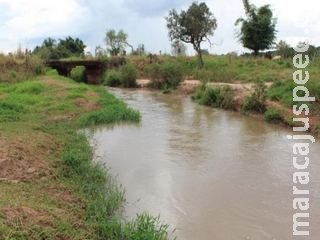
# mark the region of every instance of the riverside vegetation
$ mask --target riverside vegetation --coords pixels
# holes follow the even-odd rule
[[[192,98],[200,104],[231,110],[240,110],[245,114],[264,114],[264,119],[269,122],[282,123],[289,126],[296,124],[293,120],[294,116],[290,108],[293,104],[301,105],[301,103],[294,103],[292,97],[292,92],[295,86],[292,80],[292,74],[294,70],[291,59],[285,59],[274,61],[268,59],[251,57],[241,57],[232,55],[220,56],[212,56],[208,55],[204,57],[204,66],[201,70],[197,68],[198,60],[196,57],[183,57],[161,56],[151,61],[149,57],[130,56],[127,59],[128,64],[136,69],[136,77],[142,79],[150,79],[149,87],[159,89],[166,92],[176,89],[183,80],[200,80],[201,84],[194,92]],[[309,103],[311,124],[315,134],[319,134],[320,114],[320,71],[318,66],[320,65],[320,58],[314,57],[311,62],[307,67],[310,75],[310,79],[307,84],[311,96],[315,96],[316,101]],[[122,76],[121,70],[116,68],[106,72],[104,80],[105,84],[111,86],[121,86]],[[253,84],[254,87],[238,100],[237,92],[228,85],[223,86],[225,84]],[[212,83],[221,84],[222,86],[211,86]],[[131,78],[134,83],[132,86],[136,85],[135,79]]]
[[[102,88],[74,82],[70,79],[58,76],[55,71],[50,70],[44,75],[39,76],[38,67],[28,69],[29,75],[25,78],[17,78],[7,72],[17,71],[17,75],[24,76],[25,68],[25,63],[22,59],[1,69],[2,76],[0,86],[0,127],[1,131],[0,142],[0,155],[2,169],[0,175],[0,239],[129,239],[150,239],[163,240],[168,239],[168,226],[160,223],[159,219],[144,213],[130,221],[122,220],[121,215],[121,207],[125,198],[124,190],[111,175],[104,166],[93,162],[93,150],[88,141],[86,134],[78,130],[100,124],[107,124],[121,122],[137,122],[141,119],[139,113],[117,99]],[[7,59],[2,55],[2,61],[15,61],[14,57]],[[39,68],[44,68],[40,63]]]

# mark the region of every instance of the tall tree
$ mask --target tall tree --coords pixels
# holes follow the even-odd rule
[[[105,42],[107,46],[107,50],[112,56],[116,56],[124,52],[126,47],[126,46],[130,46],[127,41],[128,36],[123,30],[119,30],[117,33],[114,29],[110,30],[106,33]]]
[[[243,0],[244,7],[247,18],[240,18],[236,21],[235,25],[241,25],[240,29],[239,38],[245,48],[252,50],[256,57],[259,53],[259,51],[269,49],[273,46],[276,35],[276,20],[273,15],[270,5],[265,5],[259,8],[250,3],[249,0]]]
[[[198,55],[198,65],[200,69],[204,66],[203,61],[201,47],[201,43],[207,40],[211,44],[209,37],[213,36],[214,32],[217,27],[217,23],[216,19],[213,14],[210,10],[205,3],[200,3],[194,2],[187,11],[182,11],[179,13],[174,9],[170,10],[168,17],[166,17],[167,23],[167,27],[169,31],[169,36],[171,41],[179,40],[183,42],[192,44],[194,48]]]

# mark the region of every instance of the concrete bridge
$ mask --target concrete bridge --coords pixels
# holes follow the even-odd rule
[[[92,84],[100,84],[101,82],[103,73],[106,67],[105,63],[101,61],[97,60],[70,60],[72,61],[67,60],[63,61],[64,60],[53,60],[47,62],[47,66],[57,70],[59,74],[67,77],[70,76],[71,70],[77,66],[81,66],[85,67],[85,71],[86,79],[87,83]]]

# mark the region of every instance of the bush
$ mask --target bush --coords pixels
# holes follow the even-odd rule
[[[266,110],[266,98],[267,96],[266,91],[266,87],[264,83],[257,83],[255,87],[255,89],[252,95],[246,97],[243,105],[242,106],[242,111],[245,113],[253,112],[264,113]]]
[[[165,87],[175,89],[183,79],[183,75],[182,70],[180,65],[168,62],[168,63],[163,64],[161,67],[161,72]]]
[[[104,77],[104,84],[111,87],[116,87],[121,85],[121,73],[119,71],[111,70],[109,71],[107,71]]]
[[[137,72],[135,67],[131,64],[127,64],[120,68],[121,76],[121,82],[123,87],[129,88],[136,87],[137,83],[136,82],[137,76]]]
[[[152,82],[150,86],[154,88],[161,89],[175,89],[183,79],[183,72],[180,64],[172,63],[173,62],[169,62],[162,64],[154,63],[156,64],[151,64],[148,68],[148,74],[151,79]]]
[[[273,122],[277,123],[279,122],[283,122],[283,117],[279,111],[275,109],[270,108],[270,109],[267,110],[264,114],[264,119],[268,122]]]
[[[192,99],[198,102],[199,104],[214,107],[232,110],[235,110],[234,91],[230,86],[218,87],[219,88],[208,87],[204,85],[198,87],[194,94],[193,93]]]
[[[85,69],[86,68],[82,66],[78,66],[72,69],[70,74],[70,78],[76,81],[77,82],[86,82]]]

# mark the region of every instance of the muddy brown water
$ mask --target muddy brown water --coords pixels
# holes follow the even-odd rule
[[[292,217],[295,212],[292,207],[293,197],[292,191],[293,187],[292,142],[285,137],[292,134],[291,130],[232,112],[228,112],[200,106],[192,102],[190,98],[172,94],[166,95],[145,90],[118,90],[111,90],[117,96],[142,113],[142,123],[137,125],[120,125],[96,129],[92,139],[96,146],[96,154],[99,160],[109,166],[126,190],[125,216],[130,218],[146,210],[154,215],[160,215],[162,221],[170,225],[178,239],[193,240],[237,240],[241,239],[262,240],[320,239],[320,141],[311,145],[309,170],[311,181],[306,187],[310,192],[310,236],[302,238],[292,236]]]

